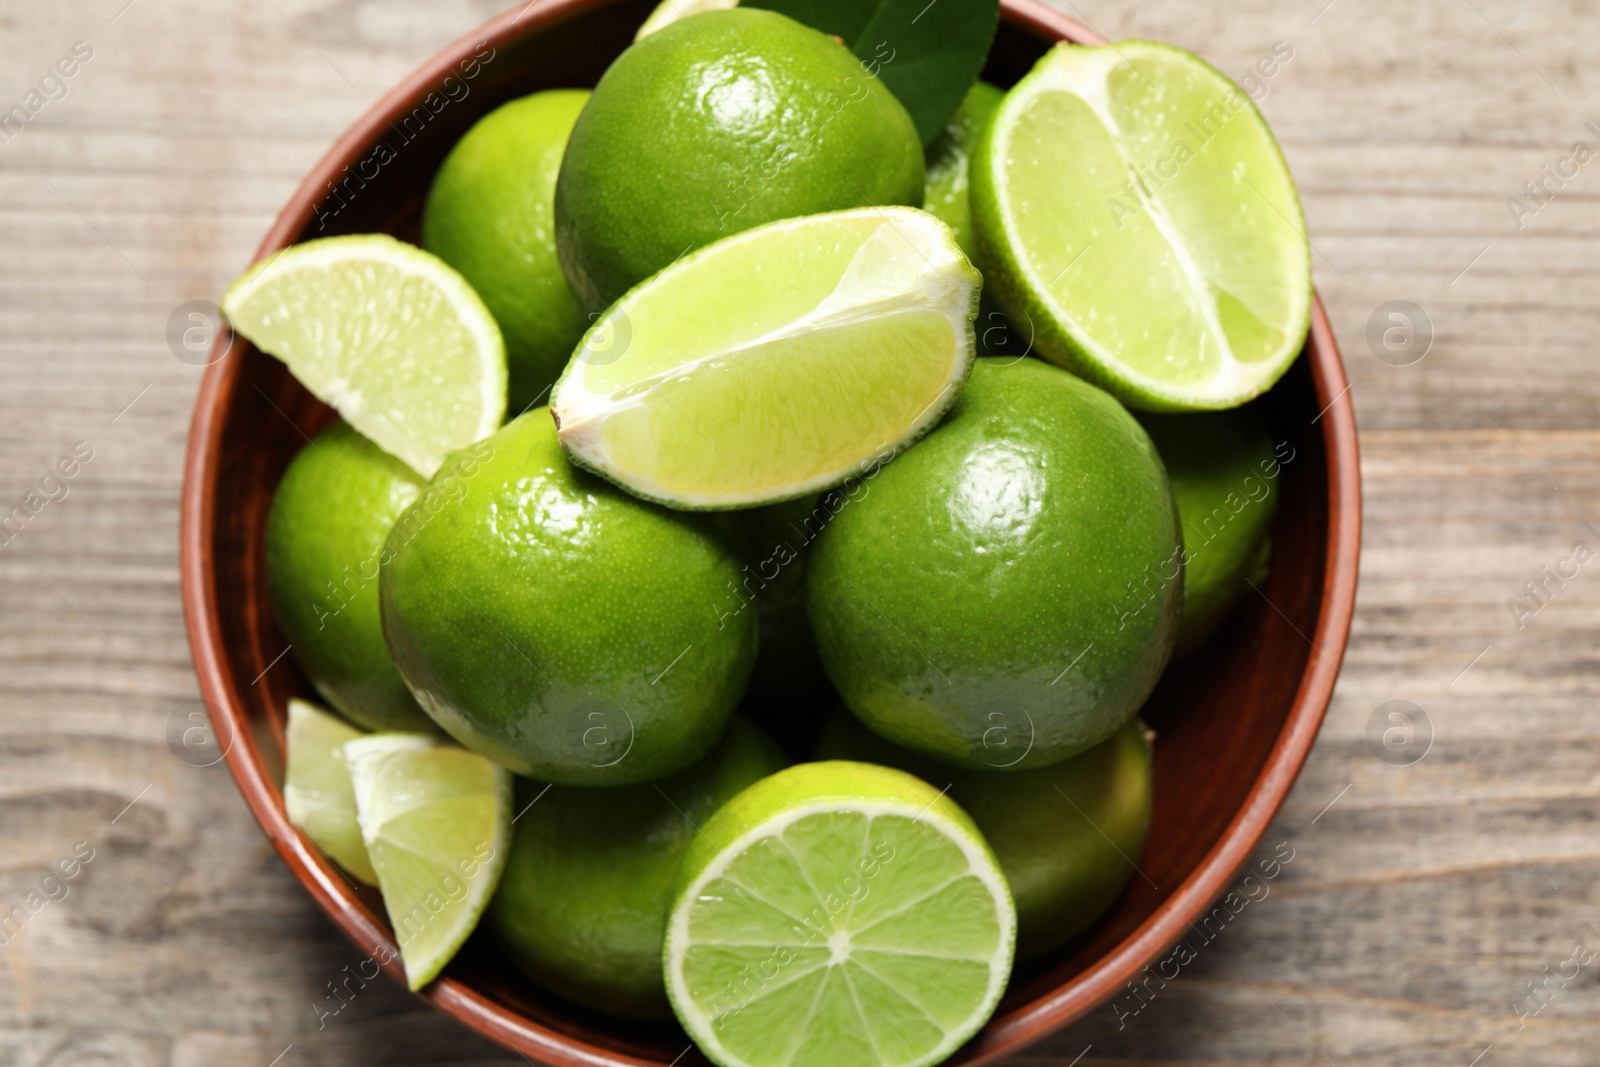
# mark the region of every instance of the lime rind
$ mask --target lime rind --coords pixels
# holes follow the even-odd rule
[[[346,743],[345,753],[354,789],[360,826],[404,963],[409,988],[417,991],[434,979],[476,928],[497,886],[509,852],[512,785],[509,771],[459,747],[423,735],[389,733],[369,735]]]
[[[720,511],[775,503],[826,490],[887,461],[936,425],[958,396],[976,353],[974,328],[982,280],[943,221],[917,208],[889,207],[848,210],[786,220],[748,230],[691,253],[627,293],[590,327],[553,392],[552,408],[568,458],[644,499],[679,509]],[[765,263],[783,263],[787,253],[812,259],[811,278],[791,284],[760,275]],[[680,308],[729,305],[697,321]],[[853,421],[840,413],[850,406],[870,417]]]
[[[467,281],[438,257],[383,233],[323,238],[292,246],[257,262],[227,289],[220,306],[234,330],[286,364],[298,381],[369,439],[426,477],[431,477],[447,454],[497,430],[505,414],[507,375],[504,341],[490,311]]]
[[[286,738],[286,765],[283,797],[288,820],[350,876],[367,885],[378,885],[378,877],[369,859],[359,825],[355,795],[343,749],[345,743],[363,736],[362,731],[306,700],[289,699]]]
[[[640,27],[635,36],[635,42],[681,19],[706,11],[727,9],[737,6],[738,0],[662,0]]]
[[[969,820],[949,818],[935,796],[927,805],[882,799],[825,797],[796,805],[747,828],[682,886],[670,918],[663,954],[668,993],[680,1021],[705,1055],[720,1067],[816,1067],[823,1064],[873,1062],[889,1067],[926,1067],[947,1058],[988,1020],[1006,987],[1015,947],[1016,919],[1010,892],[996,859]],[[835,910],[811,872],[828,870],[830,857],[811,856],[784,836],[808,823],[841,817],[864,820],[861,849],[892,839],[892,829],[872,830],[879,823],[932,828],[965,864],[952,869],[949,856],[909,856],[899,861],[912,874],[898,888],[919,885],[917,898],[902,903],[886,885],[887,903],[873,902],[870,887]],[[686,975],[689,952],[700,949],[712,972],[724,967],[738,991],[697,995]],[[733,937],[721,942],[695,942],[694,927],[709,925],[695,913],[709,907],[733,916]],[[762,865],[758,852],[772,842],[780,865],[786,855],[800,875],[780,887]],[[817,1014],[847,1004],[843,1027],[837,1014],[818,1026]],[[751,1058],[751,1047],[781,1043],[776,1055]]]
[[[1099,47],[1058,44],[1010,91],[974,155],[984,165],[973,180],[986,188],[973,202],[980,254],[992,290],[1011,316],[1033,320],[1040,355],[1104,387],[1132,408],[1154,411],[1216,410],[1235,407],[1268,390],[1296,359],[1309,328],[1312,302],[1311,251],[1301,204],[1282,151],[1253,101],[1215,68],[1187,52],[1156,42],[1130,40]],[[1071,94],[1101,122],[1105,142],[1116,146],[1122,167],[1140,193],[1135,209],[1148,215],[1179,268],[1206,328],[1204,339],[1216,344],[1222,372],[1199,384],[1176,382],[1143,372],[1096,339],[1095,332],[1054,288],[1064,269],[1047,278],[1027,252],[1025,227],[1019,226],[1007,191],[1006,140],[1027,105],[1050,91]],[[1125,130],[1113,112],[1107,84],[1113,73],[1130,67],[1136,76],[1162,65],[1175,65],[1233,102],[1259,136],[1257,147],[1272,166],[1268,189],[1240,196],[1260,196],[1287,238],[1280,243],[1297,245],[1290,282],[1282,287],[1287,307],[1279,322],[1267,324],[1282,335],[1282,342],[1254,359],[1239,360],[1221,322],[1221,298],[1236,300],[1230,293],[1216,291],[1197,266],[1161,195],[1151,192],[1124,143],[1146,132]],[[1091,261],[1092,244],[1080,250]]]

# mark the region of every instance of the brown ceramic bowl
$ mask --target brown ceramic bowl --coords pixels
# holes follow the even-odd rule
[[[1155,820],[1135,878],[1114,908],[1087,934],[1045,959],[1020,967],[992,1020],[951,1062],[977,1064],[1017,1050],[1085,1015],[1173,945],[1233,880],[1284,799],[1316,735],[1333,689],[1351,623],[1359,545],[1360,493],[1354,418],[1338,350],[1319,301],[1304,355],[1261,404],[1276,437],[1296,450],[1283,472],[1270,579],[1203,651],[1171,667],[1143,714],[1157,732]],[[312,691],[295,667],[269,610],[263,567],[264,522],[278,480],[293,454],[334,416],[295,382],[280,363],[223,332],[200,392],[190,435],[182,503],[182,579],[189,636],[199,683],[240,790],[262,828],[316,901],[363,952],[393,959],[393,939],[375,894],[355,888],[287,822],[281,794],[286,699]],[[508,99],[544,88],[591,85],[630,41],[655,0],[534,0],[441,52],[394,89],[344,135],[302,183],[261,245],[259,257],[301,240],[338,233],[384,231],[414,239],[424,195],[444,154],[475,120]],[[625,1024],[571,1006],[520,980],[486,939],[475,939],[422,996],[466,1025],[536,1060],[558,1067],[670,1064],[688,1043],[676,1026]],[[1003,20],[984,77],[1009,86],[1056,40],[1102,44],[1094,33],[1033,0],[1005,0]],[[402,979],[397,959],[386,969]]]

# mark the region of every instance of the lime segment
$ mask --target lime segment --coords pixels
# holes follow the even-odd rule
[[[552,405],[563,445],[574,460],[648,499],[683,508],[733,508],[780,501],[836,485],[868,463],[882,460],[932,426],[954,400],[972,364],[979,276],[959,251],[948,228],[931,215],[911,208],[869,208],[788,220],[740,233],[691,255],[633,290],[594,324],[557,387]]]
[[[1294,184],[1272,133],[1249,99],[1218,72],[1187,52],[1151,42],[1127,41],[1099,48],[1058,45],[1008,95],[979,149],[971,181],[981,262],[1008,314],[1038,326],[1040,354],[1108,388],[1128,405],[1153,411],[1234,407],[1270,387],[1299,353],[1308,327],[1311,292],[1309,240]]]
[[[370,862],[357,819],[355,796],[343,750],[344,743],[362,737],[362,733],[336,716],[308,702],[290,698],[286,736],[287,762],[283,794],[288,820],[351,876],[368,885],[376,885],[379,879]]]
[[[664,953],[668,990],[680,1021],[710,1060],[724,1067],[919,1067],[941,1061],[970,1037],[991,1014],[1009,975],[1016,925],[1015,909],[997,862],[970,819],[933,787],[905,773],[864,763],[832,762],[802,765],[764,779],[735,798],[708,822],[686,859]]]
[[[506,770],[461,748],[420,735],[376,734],[350,741],[344,749],[353,784],[360,827],[400,949],[410,989],[417,990],[435,978],[473,931],[496,887],[508,850],[511,815],[511,776]]]
[[[221,306],[234,330],[284,362],[299,381],[369,439],[429,478],[447,454],[497,430],[505,413],[507,377],[504,343],[492,315],[465,280],[437,257],[383,234],[326,238],[294,246],[257,263],[227,289]]]

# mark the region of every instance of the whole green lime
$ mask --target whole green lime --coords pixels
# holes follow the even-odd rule
[[[513,416],[538,400],[562,371],[588,323],[561,270],[555,248],[554,199],[557,176],[572,126],[590,95],[587,90],[548,90],[503,104],[475,123],[445,158],[430,190],[422,220],[422,244],[464,276],[490,309],[504,336],[509,374],[508,409]]]
[[[419,497],[424,483],[412,470],[343,423],[335,423],[306,445],[290,463],[276,492],[268,520],[265,545],[268,585],[276,620],[303,671],[331,706],[353,722],[372,730],[432,730],[432,724],[407,689],[385,646],[379,615],[379,573],[384,544],[397,517]]]
[[[841,708],[826,725],[815,757],[877,763],[907,771],[938,787],[948,786],[948,795],[972,817],[998,858],[1012,892],[1018,915],[1017,957],[1021,959],[1046,953],[1089,927],[1116,899],[1133,874],[1151,821],[1153,803],[1150,750],[1137,719],[1130,720],[1112,738],[1057,765],[1014,773],[944,767],[879,738]]]
[[[984,81],[977,81],[972,86],[958,108],[926,150],[926,186],[924,208],[949,226],[962,250],[970,260],[976,258],[976,248],[968,193],[970,159],[980,136],[987,127],[1004,96],[1004,91]]]
[[[1252,407],[1223,412],[1176,415],[1140,415],[1140,420],[1158,447],[1171,481],[1183,529],[1184,545],[1183,601],[1174,656],[1193,653],[1215,631],[1251,585],[1264,579],[1271,551],[1271,531],[1278,498],[1277,481],[1284,459],[1293,458],[1291,448],[1278,455],[1264,421]]]
[[[666,918],[682,857],[697,831],[723,803],[756,781],[788,764],[773,742],[736,716],[720,744],[700,762],[664,780],[608,789],[571,788],[521,780],[515,809],[520,812],[507,865],[489,912],[489,921],[511,958],[524,973],[552,991],[584,1005],[628,1017],[669,1017],[660,961]]]
[[[625,51],[606,72],[573,129],[555,193],[557,249],[571,287],[591,310],[598,310],[687,252],[765,222],[866,205],[900,204],[918,207],[923,201],[923,152],[915,126],[902,105],[840,43],[781,14],[735,7],[688,16],[642,39]]]
[[[1170,656],[1181,597],[1180,529],[1170,487],[1155,447],[1139,424],[1112,397],[1068,373],[1034,360],[979,359],[960,400],[939,427],[864,483],[813,545],[808,560],[808,607],[823,662],[850,710],[886,739],[954,765],[1019,769],[1057,763],[1111,737],[1144,703]]]
[[[776,739],[788,752],[802,758],[812,751],[829,709],[840,700],[822,666],[805,608],[805,566],[807,549],[832,515],[823,500],[814,495],[741,513],[749,546],[742,587],[726,607],[758,612],[761,634],[756,662],[741,709],[746,716]]]
[[[978,80],[926,151],[926,187],[924,208],[947,224],[969,260],[976,261],[976,245],[969,194],[970,163],[975,147],[1004,97],[1004,90]],[[1033,340],[1031,329],[1020,329],[1007,318],[985,292],[975,326],[979,355],[1029,355]]]
[[[621,785],[663,777],[696,762],[713,746],[744,689],[756,651],[757,621],[754,611],[723,620],[718,606],[739,579],[742,561],[724,526],[711,518],[651,506],[570,465],[561,452],[548,408],[537,408],[513,421],[496,434],[450,456],[419,503],[399,518],[387,544],[380,585],[384,633],[401,673],[428,714],[463,745],[522,774],[566,785]]]

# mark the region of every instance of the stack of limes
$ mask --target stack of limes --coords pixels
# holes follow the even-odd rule
[[[284,799],[292,822],[353,878],[380,887],[413,988],[432,980],[484,916],[510,960],[551,993],[626,1017],[675,1015],[707,1056],[724,1067],[934,1064],[971,1036],[993,1013],[1016,957],[1046,953],[1092,926],[1130,880],[1153,816],[1150,738],[1135,717],[1173,654],[1198,650],[1267,565],[1278,477],[1294,455],[1249,401],[1271,388],[1302,347],[1311,300],[1308,246],[1294,185],[1263,119],[1243,94],[1193,55],[1147,42],[1053,49],[1009,92],[972,79],[976,68],[921,32],[874,44],[867,28],[803,23],[828,5],[687,0],[658,10],[593,90],[547,90],[492,111],[447,156],[425,205],[422,250],[378,234],[312,240],[255,265],[223,298],[233,328],[276,357],[345,419],[312,439],[283,476],[268,525],[268,577],[276,617],[307,677],[337,713],[291,701]],[[940,130],[914,87],[943,77],[972,87]],[[981,298],[1012,339],[995,358],[974,330]],[[945,0],[951,17],[991,25],[995,0]],[[878,79],[886,46],[915,76]],[[877,30],[918,7],[884,0]]]

